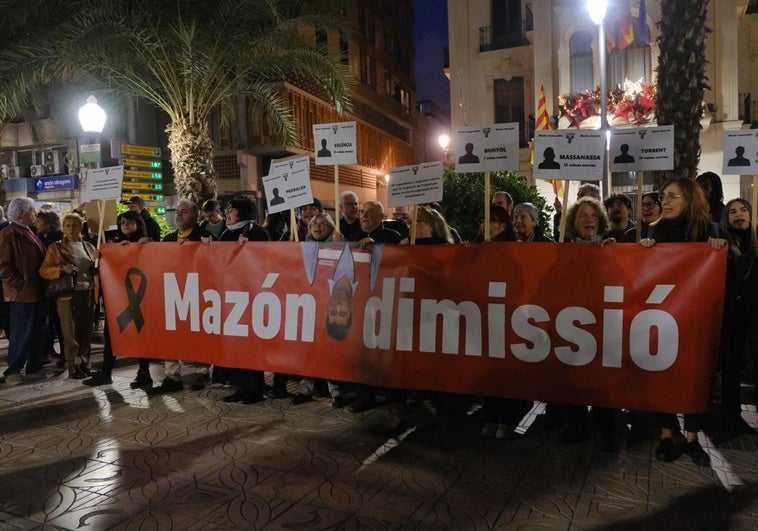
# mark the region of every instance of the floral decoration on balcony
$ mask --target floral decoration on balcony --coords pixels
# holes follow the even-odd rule
[[[654,85],[647,85],[640,80],[636,82],[625,81],[623,89],[618,86],[608,92],[607,107],[608,122],[611,126],[640,125],[655,121],[655,106],[654,102],[656,89]],[[600,124],[601,93],[599,89],[559,97],[559,103],[561,110],[561,116],[559,120],[559,128],[598,129]]]

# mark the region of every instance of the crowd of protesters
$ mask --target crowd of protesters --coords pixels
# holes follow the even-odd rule
[[[648,248],[662,242],[709,242],[714,249],[729,248],[721,347],[718,355],[721,396],[712,415],[685,415],[682,435],[676,415],[621,411],[587,405],[547,404],[545,418],[567,444],[585,440],[595,429],[604,449],[612,450],[623,426],[652,426],[661,435],[655,451],[656,459],[669,462],[686,453],[696,465],[709,465],[709,455],[698,442],[697,432],[708,428],[714,443],[754,430],[741,418],[741,383],[745,367],[752,367],[753,382],[758,389],[758,328],[754,324],[758,311],[758,277],[751,203],[741,198],[724,203],[720,177],[709,171],[696,179],[670,178],[657,191],[642,193],[640,218],[634,221],[631,197],[615,192],[602,200],[599,187],[589,183],[579,186],[576,201],[564,212],[559,200],[555,199],[554,240],[545,235],[538,208],[531,203],[516,204],[508,191],[493,193],[487,232],[481,225],[477,242],[487,233],[491,241],[548,243],[556,241],[596,246],[635,244]],[[0,226],[0,274],[4,301],[0,310],[0,325],[9,339],[8,364],[1,382],[15,385],[45,377],[43,368],[52,356],[60,357],[57,366],[88,386],[111,385],[114,356],[106,324],[102,365],[97,373],[92,371],[90,353],[95,305],[99,299],[97,268],[98,250],[92,245],[81,211],[62,216],[48,208],[36,213],[32,199],[18,198],[10,202],[7,219]],[[347,190],[339,196],[339,228],[318,199],[300,209],[296,225],[290,228],[286,215],[270,214],[262,225],[257,223],[257,204],[252,198],[239,196],[224,204],[212,199],[199,206],[184,198],[178,201],[175,212],[176,230],[160,238],[160,228],[138,196],[129,200],[129,209],[118,216],[116,231],[107,240],[125,245],[157,241],[171,242],[196,241],[288,241],[293,230],[301,242],[355,242],[366,249],[381,244],[447,245],[461,243],[461,235],[447,223],[438,204],[421,205],[411,219],[387,220],[383,205],[376,200],[360,201],[358,194]],[[376,389],[370,386],[320,380],[300,375],[274,375],[272,387],[266,388],[263,371],[198,364],[191,390],[230,385],[234,390],[222,400],[250,404],[268,399],[289,399],[294,407],[312,401],[319,393],[330,398],[333,408],[359,413],[376,407],[378,394],[386,397],[406,424],[426,425],[434,420],[437,407],[446,401],[440,393]],[[519,421],[534,407],[531,401],[481,396],[485,422],[480,435],[502,439],[514,438]],[[148,359],[142,359],[131,387],[155,394],[183,391],[182,361],[164,361],[164,381],[154,387]],[[343,329],[339,279],[335,280],[329,314],[330,336],[337,338]],[[43,284],[68,275],[75,277],[69,293],[43,298]],[[287,383],[291,378],[299,382],[299,394],[288,395]],[[59,354],[53,348],[56,334],[62,347]],[[564,234],[559,234],[560,218],[565,215]]]

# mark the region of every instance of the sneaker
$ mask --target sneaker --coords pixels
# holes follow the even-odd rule
[[[495,434],[495,439],[512,439],[514,436],[512,428],[506,424],[498,424]]]
[[[110,375],[102,372],[98,372],[90,378],[83,380],[82,384],[93,387],[103,385],[108,385],[112,384],[112,379]]]
[[[135,389],[140,389],[150,387],[152,386],[153,382],[152,378],[149,375],[147,376],[140,375],[138,374],[133,382],[130,383],[130,388]]]
[[[481,436],[486,437],[495,437],[498,430],[498,425],[494,423],[485,423],[480,433]]]
[[[24,377],[19,373],[12,373],[5,376],[5,382],[9,385],[18,385],[24,383]]]
[[[177,380],[172,378],[166,377],[163,382],[159,386],[152,388],[148,390],[148,394],[152,395],[156,395],[180,391],[184,388],[182,380]]]
[[[301,394],[298,394],[294,397],[290,401],[292,405],[300,405],[309,402],[313,401],[313,396],[300,393]]]
[[[195,381],[190,386],[190,390],[198,391],[202,390],[206,388],[210,382],[210,377],[208,373],[199,373]]]

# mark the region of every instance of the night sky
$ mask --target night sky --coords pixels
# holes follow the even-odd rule
[[[443,49],[448,43],[447,0],[413,0],[414,12],[415,70],[417,100],[431,100],[438,104],[442,109],[450,110],[450,91],[449,82],[443,72],[444,53]]]

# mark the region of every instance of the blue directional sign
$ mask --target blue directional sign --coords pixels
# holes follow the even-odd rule
[[[73,175],[56,175],[58,176],[45,177],[34,179],[35,191],[40,192],[46,192],[66,190],[71,190],[75,188],[75,180]]]

